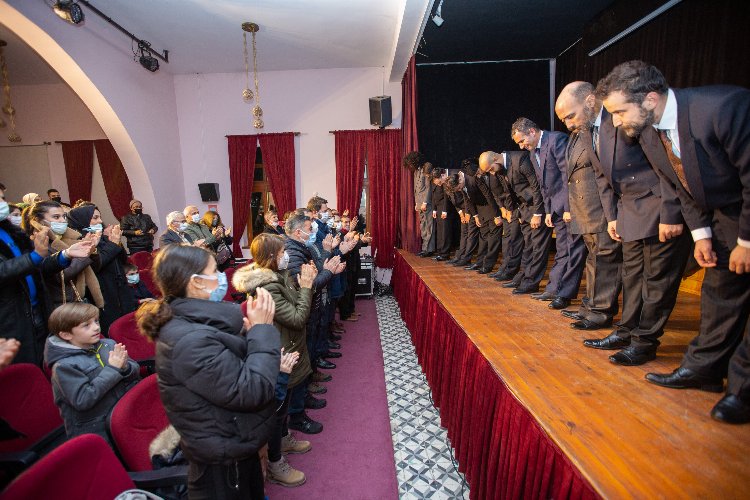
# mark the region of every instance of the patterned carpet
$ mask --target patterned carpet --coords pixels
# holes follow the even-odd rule
[[[409,332],[400,317],[399,307],[392,296],[375,297],[385,366],[386,387],[400,499],[469,499],[469,488],[462,475],[458,472],[445,429],[439,426],[440,418],[432,403],[430,389],[419,366]]]

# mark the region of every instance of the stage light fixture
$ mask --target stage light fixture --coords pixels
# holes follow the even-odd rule
[[[150,45],[151,44],[145,41],[141,41],[138,45],[138,48],[140,52],[139,62],[142,67],[152,72],[156,72],[159,68],[159,63],[158,61],[149,50]]]
[[[433,17],[432,20],[438,27],[442,26],[444,20],[441,15],[441,11],[443,3],[443,0],[440,0],[440,1]]]
[[[84,14],[80,6],[75,2],[71,0],[57,0],[53,6],[53,9],[56,15],[67,22],[77,25],[84,21]]]

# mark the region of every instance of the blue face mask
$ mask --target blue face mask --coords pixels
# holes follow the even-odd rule
[[[316,240],[316,233],[314,232],[308,233],[304,232],[306,231],[300,230],[302,233],[307,235],[308,237],[304,242],[307,247],[310,247],[314,245]]]
[[[68,227],[68,223],[66,222],[50,222],[49,224],[52,231],[54,233],[58,235],[61,235],[65,233]]]
[[[140,280],[140,278],[139,274],[130,274],[126,275],[127,282],[132,285],[138,284]]]
[[[10,212],[8,203],[4,201],[0,201],[0,221],[4,220],[8,217]]]
[[[85,230],[92,233],[97,232],[101,232],[103,229],[103,224],[99,223],[101,224],[96,224],[88,226],[90,227],[85,228]]]
[[[217,288],[211,291],[208,300],[216,302],[222,301],[227,292],[228,288],[228,283],[226,275],[224,272],[218,272],[214,275],[207,276],[209,275],[194,274],[193,277],[199,277],[206,280],[212,280],[216,279],[218,282]]]

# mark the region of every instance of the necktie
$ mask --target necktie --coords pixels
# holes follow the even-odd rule
[[[600,156],[599,151],[599,127],[597,126],[593,126],[592,131],[592,144],[595,152],[598,158]]]
[[[668,136],[666,130],[659,130],[659,136],[664,147],[671,165],[680,182],[687,192],[693,196],[688,185],[681,159],[677,157],[673,150],[672,142]]]

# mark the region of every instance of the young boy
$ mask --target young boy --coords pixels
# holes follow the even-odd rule
[[[98,434],[110,443],[106,427],[107,417],[116,403],[139,379],[139,367],[137,362],[129,359],[124,344],[116,344],[112,339],[101,339],[99,321],[99,309],[94,305],[81,302],[66,303],[54,310],[49,319],[48,325],[51,333],[45,347],[45,360],[52,372],[52,385],[54,398],[64,421],[68,438],[87,433]]]
[[[137,304],[150,301],[155,300],[153,295],[144,284],[140,281],[140,277],[137,266],[130,263],[124,264],[124,269],[128,286]]]

